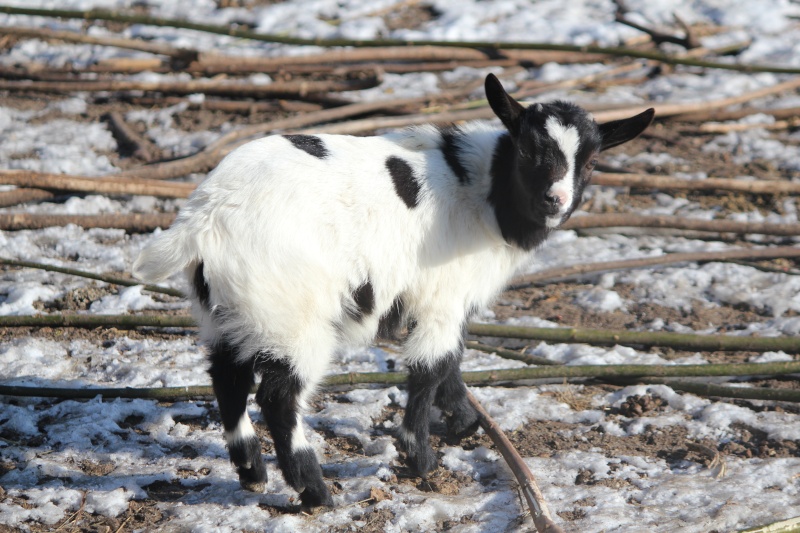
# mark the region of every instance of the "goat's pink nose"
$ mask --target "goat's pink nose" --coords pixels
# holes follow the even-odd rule
[[[552,202],[561,205],[565,205],[568,199],[566,191],[551,191],[549,197]]]

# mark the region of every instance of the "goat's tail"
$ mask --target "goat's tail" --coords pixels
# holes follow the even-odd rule
[[[191,231],[191,225],[179,218],[170,228],[151,239],[142,250],[133,265],[132,270],[135,277],[146,282],[153,283],[162,281],[174,273],[185,268],[197,259],[197,247]]]

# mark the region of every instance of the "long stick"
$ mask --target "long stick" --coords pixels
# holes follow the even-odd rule
[[[170,213],[142,214],[137,213],[121,214],[77,215],[59,215],[26,213],[4,214],[0,213],[0,230],[7,231],[29,230],[57,226],[65,226],[69,224],[73,224],[86,228],[111,228],[122,229],[129,233],[142,233],[151,232],[158,228],[167,228],[175,220],[175,215]]]
[[[800,402],[800,390],[794,389],[779,389],[763,387],[749,387],[727,386],[693,381],[655,378],[647,378],[646,383],[651,384],[664,384],[675,390],[692,393],[700,396],[763,400],[770,401],[777,401]]]
[[[777,235],[784,236],[795,236],[800,235],[800,224],[784,224],[745,222],[726,220],[708,220],[671,216],[645,216],[626,213],[616,214],[588,215],[572,218],[563,225],[562,229],[580,229],[608,227],[633,227],[666,228],[725,233]]]
[[[40,189],[26,188],[20,188],[12,190],[0,192],[0,207],[7,207],[29,202],[35,202],[47,200],[54,198],[55,194],[50,191]]]
[[[75,276],[123,286],[131,286],[142,285],[138,281],[130,279],[120,278],[115,276],[91,273],[86,271],[33,262],[0,258],[0,264],[9,266],[13,266],[27,268],[32,268]],[[176,289],[151,285],[143,285],[144,290],[180,297],[184,296],[183,292]]]
[[[482,371],[462,372],[464,382],[470,384],[495,384],[525,380],[563,378],[598,378],[603,379],[636,378],[644,382],[658,382],[658,378],[679,377],[782,375],[800,373],[800,362],[775,362],[771,363],[745,363],[690,365],[600,365],[527,367],[516,369],[499,369]],[[213,389],[209,386],[161,387],[155,388],[71,388],[36,387],[1,385],[0,394],[23,396],[48,396],[68,398],[94,398],[97,394],[109,397],[132,398],[173,399],[180,397],[213,396]],[[327,376],[323,385],[330,386],[367,384],[384,385],[399,385],[406,382],[408,375],[401,372],[373,373],[338,374]]]
[[[553,522],[548,507],[532,473],[505,434],[469,390],[466,398],[478,413],[481,426],[494,443],[511,469],[521,488],[528,505],[536,528],[539,533],[564,533],[562,529]]]
[[[667,346],[677,349],[695,351],[783,351],[787,353],[800,353],[800,337],[747,337],[741,336],[685,334],[666,332],[650,332],[620,331],[574,328],[535,328],[473,323],[468,326],[468,332],[473,335],[529,339],[560,343],[583,343],[595,345],[604,345]]]
[[[100,194],[147,195],[170,198],[187,198],[194,189],[195,185],[188,183],[165,182],[152,180],[115,177],[115,176],[92,178],[59,174],[40,173],[21,170],[0,170],[0,183],[14,185],[21,187],[28,187],[59,191],[88,192]]]
[[[800,247],[788,246],[780,247],[744,249],[735,249],[712,252],[671,253],[653,257],[646,257],[626,260],[579,264],[548,269],[516,278],[512,287],[517,288],[530,284],[576,277],[592,273],[631,269],[682,263],[697,262],[707,262],[749,259],[767,259],[800,257]]]
[[[787,353],[800,353],[800,337],[748,337],[740,336],[685,334],[665,332],[645,332],[602,330],[577,328],[535,328],[473,323],[468,326],[468,332],[472,335],[536,340],[560,343],[583,343],[595,345],[665,346],[677,349],[703,351],[783,351]],[[0,327],[74,327],[78,328],[115,327],[121,329],[143,327],[171,327],[184,328],[196,326],[190,316],[143,315],[53,314],[54,315],[0,316]]]
[[[754,194],[800,194],[800,183],[772,180],[755,180],[751,181],[739,179],[715,178],[714,177],[694,180],[665,176],[644,174],[610,173],[603,172],[594,175],[591,182],[596,185],[641,188],[649,188],[667,190],[684,190],[699,191],[722,190]]]
[[[82,33],[67,31],[60,31],[43,28],[2,26],[0,30],[0,35],[11,35],[21,37],[30,37],[45,40],[58,40],[68,42],[106,46],[146,52],[178,59],[188,60],[196,57],[198,52],[185,49],[177,49],[165,44],[135,39],[129,39],[112,36],[93,36]]]
[[[153,82],[128,80],[56,81],[14,81],[0,80],[0,90],[14,91],[59,92],[149,91],[159,92],[167,94],[191,94],[198,93],[242,97],[263,98],[281,96],[304,97],[310,94],[359,90],[377,86],[380,82],[380,77],[376,75],[365,78],[352,80],[272,82],[268,84],[258,84],[202,79],[180,82],[157,81]]]
[[[403,40],[393,39],[366,40],[303,38],[261,33],[232,27],[198,23],[185,20],[179,20],[98,10],[81,11],[77,10],[55,10],[6,6],[0,6],[0,13],[94,20],[107,20],[139,24],[190,29],[203,32],[269,42],[294,45],[331,47],[344,46],[359,47],[430,46],[498,50],[510,49],[563,51],[643,58],[669,64],[749,72],[768,72],[790,74],[800,74],[800,68],[783,67],[767,65],[749,64],[723,63],[685,57],[676,57],[656,51],[616,47],[584,46],[564,44],[526,42],[472,41]]]

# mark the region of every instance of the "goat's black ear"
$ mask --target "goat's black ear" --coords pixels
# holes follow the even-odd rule
[[[485,81],[485,90],[488,101],[493,111],[503,123],[512,135],[516,135],[519,130],[519,119],[525,108],[515,100],[506,92],[498,78],[493,74],[488,74]]]
[[[652,122],[655,115],[655,110],[651,108],[642,113],[629,118],[609,122],[599,125],[602,138],[601,150],[605,150],[632,140],[644,131]]]

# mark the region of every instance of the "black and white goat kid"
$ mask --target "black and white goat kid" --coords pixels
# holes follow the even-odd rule
[[[466,399],[466,390],[459,371],[467,320],[473,311],[487,306],[550,233],[564,222],[578,205],[600,152],[635,138],[653,121],[652,109],[631,118],[598,125],[586,111],[563,101],[524,107],[508,95],[494,75],[486,78],[486,96],[504,128],[475,122],[446,128],[427,126],[376,137],[286,135],[263,138],[244,145],[227,156],[192,195],[171,228],[155,237],[144,249],[132,268],[137,277],[154,283],[184,268],[192,289],[193,309],[210,355],[210,372],[231,457],[244,489],[264,491],[267,477],[259,442],[246,410],[247,395],[260,374],[256,398],[274,442],[278,464],[288,484],[298,491],[304,506],[333,505],[315,454],[304,434],[301,416],[316,386],[323,380],[338,349],[408,328],[402,345],[409,370],[407,410],[398,437],[407,454],[409,466],[422,476],[436,467],[437,459],[429,444],[429,415],[432,404],[442,408],[451,434],[462,437],[477,429],[477,415]]]

